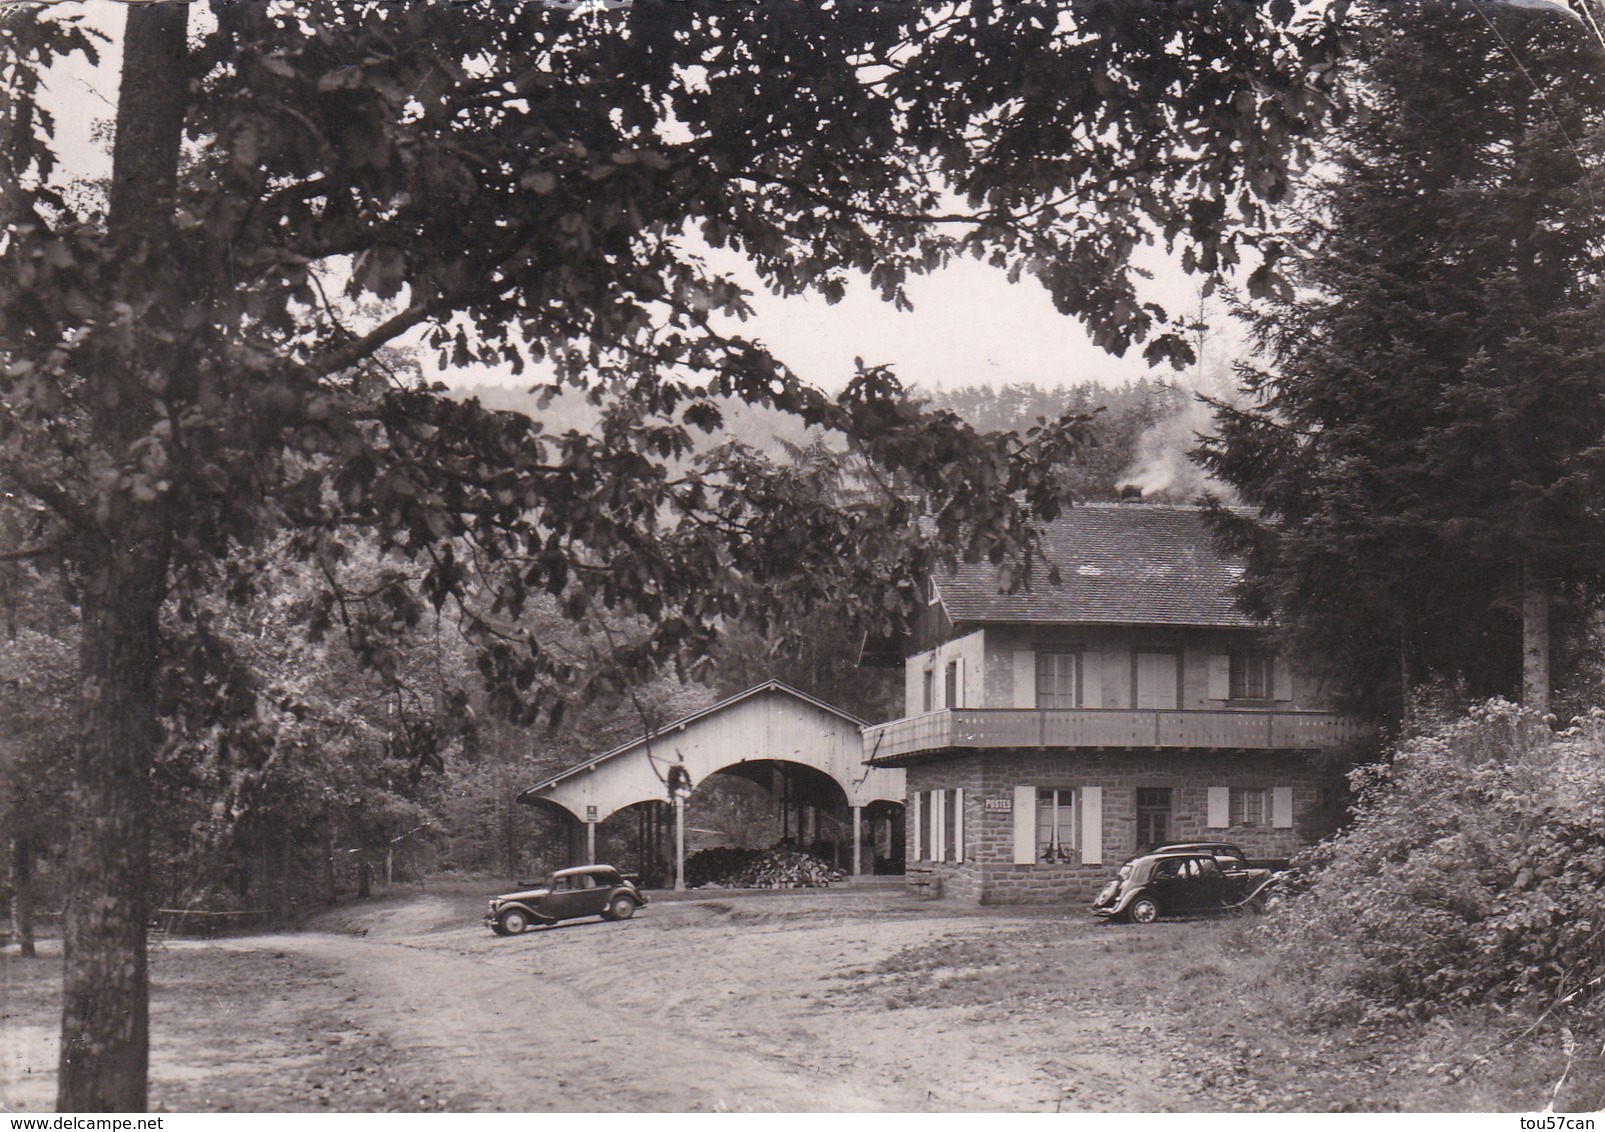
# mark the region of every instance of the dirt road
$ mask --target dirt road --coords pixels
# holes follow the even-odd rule
[[[1232,1108],[1233,1096],[1166,1073],[1180,1039],[1124,1012],[1033,1008],[1029,992],[979,1006],[939,994],[943,948],[989,945],[1001,933],[1048,934],[1092,965],[1106,963],[1111,936],[1071,912],[957,910],[913,901],[896,889],[659,900],[626,923],[582,921],[503,939],[480,926],[478,896],[429,894],[328,917],[315,930],[208,943],[174,943],[156,956],[152,1104],[172,1109],[537,1111],[1182,1110]],[[33,1071],[24,1079],[0,1079],[7,1104],[42,1110],[50,1101],[45,1076]],[[29,1043],[29,1064],[51,1065],[48,1026],[8,1031]],[[921,991],[899,990],[898,972],[923,963]]]

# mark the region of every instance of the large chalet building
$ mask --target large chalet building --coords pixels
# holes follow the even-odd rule
[[[1254,856],[1286,857],[1303,842],[1304,815],[1337,783],[1313,764],[1310,753],[1358,738],[1358,728],[1331,711],[1320,690],[1287,658],[1270,651],[1257,623],[1235,607],[1232,590],[1242,568],[1215,547],[1198,508],[1146,503],[1077,506],[1046,530],[1043,550],[1059,584],[1040,578],[1028,592],[1000,592],[995,568],[981,563],[935,577],[905,656],[905,715],[864,729],[864,760],[872,767],[905,769],[907,867],[940,879],[946,896],[988,903],[1088,900],[1123,859],[1162,842],[1233,840]]]

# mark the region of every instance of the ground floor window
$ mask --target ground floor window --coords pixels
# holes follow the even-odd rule
[[[1038,860],[1044,862],[1067,862],[1073,860],[1076,843],[1075,819],[1076,813],[1075,798],[1076,790],[1068,788],[1044,788],[1037,791],[1038,807],[1037,830]]]
[[[1168,788],[1137,788],[1136,793],[1137,847],[1144,850],[1151,849],[1171,841],[1172,791]]]
[[[1231,787],[1229,799],[1229,823],[1234,826],[1258,826],[1266,823],[1266,789],[1262,787],[1247,788]]]

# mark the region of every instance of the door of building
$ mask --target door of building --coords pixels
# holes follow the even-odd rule
[[[1170,841],[1170,821],[1172,805],[1170,788],[1138,788],[1135,794],[1137,826],[1136,847],[1139,852],[1145,852]]]

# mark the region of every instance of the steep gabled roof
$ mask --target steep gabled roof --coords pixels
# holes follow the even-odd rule
[[[646,745],[653,740],[680,730],[701,719],[716,714],[757,695],[772,692],[789,696],[842,719],[854,727],[861,729],[869,724],[864,720],[775,679],[771,679],[710,706],[677,719],[647,734],[631,740],[544,780],[521,792],[515,800],[522,802],[565,780]]]
[[[1031,591],[999,592],[998,573],[989,563],[961,565],[955,574],[938,573],[934,578],[941,601],[953,623],[1039,623],[1160,625],[1254,628],[1261,624],[1234,606],[1233,585],[1241,577],[1242,565],[1217,548],[1197,507],[1134,503],[1130,504],[1087,504],[1072,508],[1044,530],[1043,549],[1047,561],[1035,570]],[[1061,574],[1058,586],[1048,581],[1049,566],[1056,566]]]

